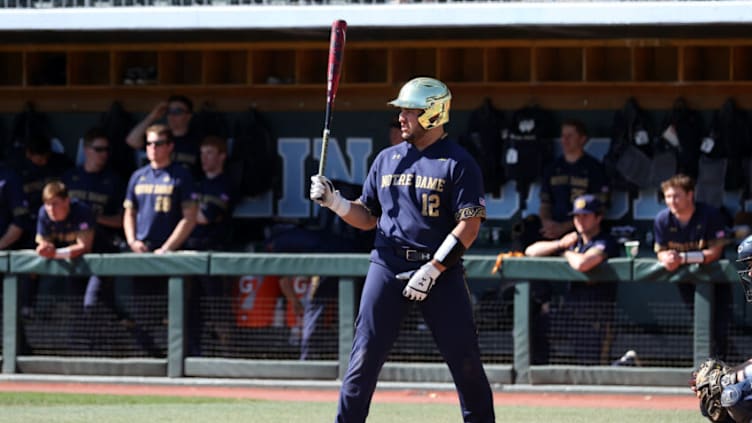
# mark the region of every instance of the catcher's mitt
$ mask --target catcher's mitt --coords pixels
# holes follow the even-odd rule
[[[700,407],[703,415],[713,422],[725,422],[729,421],[728,413],[726,409],[721,406],[721,394],[725,385],[729,383],[729,378],[722,377],[733,372],[732,368],[722,361],[717,359],[710,358],[700,364],[697,370],[693,371],[690,383],[692,388],[697,394],[700,399]]]

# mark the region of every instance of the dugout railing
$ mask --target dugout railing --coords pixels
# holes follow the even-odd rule
[[[30,251],[0,252],[0,267],[4,272],[3,292],[2,373],[47,373],[185,377],[217,377],[332,380],[341,377],[346,367],[352,341],[357,299],[354,279],[366,275],[369,257],[362,254],[291,254],[183,252],[165,255],[139,254],[91,254],[75,260],[46,260]],[[185,342],[185,277],[193,275],[243,275],[247,274],[339,276],[338,317],[338,359],[334,361],[259,360],[186,357]],[[168,300],[167,359],[150,358],[118,359],[24,356],[18,354],[19,297],[19,275],[32,273],[43,275],[168,276]],[[576,272],[561,258],[506,258],[498,274],[491,273],[496,257],[492,255],[469,255],[464,259],[468,278],[496,284],[503,280],[514,281],[513,358],[510,364],[486,364],[489,379],[494,383],[684,386],[689,368],[552,365],[531,365],[530,308],[530,280],[573,281],[596,281],[628,284],[634,282],[665,283],[692,282],[696,285],[693,312],[693,361],[697,363],[711,354],[714,283],[729,283],[737,279],[735,263],[724,260],[706,265],[684,266],[675,273],[666,272],[654,259],[612,259],[587,273]],[[381,380],[447,382],[451,379],[443,363],[392,363],[385,365]]]

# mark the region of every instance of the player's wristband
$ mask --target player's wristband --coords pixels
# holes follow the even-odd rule
[[[697,263],[699,264],[704,263],[704,256],[701,251],[695,250],[696,251],[680,252],[679,254],[682,264],[690,264]]]
[[[339,193],[339,191],[334,191],[332,194],[332,203],[329,208],[336,213],[340,217],[347,215],[350,210],[351,206],[349,201],[343,198]]]
[[[454,234],[450,233],[437,250],[434,255],[434,259],[441,263],[444,267],[449,268],[459,262],[466,249],[462,243]]]
[[[53,256],[57,259],[69,259],[71,256],[71,251],[70,247],[63,247],[65,248],[60,248],[56,249],[55,256]]]

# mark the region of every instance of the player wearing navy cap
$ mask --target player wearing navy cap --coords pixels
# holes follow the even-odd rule
[[[617,285],[609,282],[593,283],[572,282],[564,298],[563,305],[557,314],[557,319],[566,323],[566,333],[573,341],[577,364],[591,365],[604,364],[608,359],[610,332],[610,326],[613,319],[613,305],[616,299]],[[619,247],[616,241],[607,231],[602,230],[603,208],[598,196],[593,194],[585,194],[574,199],[572,209],[569,214],[575,230],[564,235],[560,239],[539,241],[529,245],[525,251],[525,256],[563,256],[574,270],[586,273],[608,259],[619,256]],[[534,351],[534,355],[548,358],[548,351]],[[539,336],[549,338],[548,328],[544,327]],[[548,342],[533,345],[538,348],[548,348]]]
[[[388,104],[402,109],[399,118],[403,142],[382,150],[372,164],[359,199],[352,201],[344,199],[325,176],[311,177],[310,198],[331,209],[352,226],[366,230],[376,228],[375,244],[361,299],[350,363],[342,383],[336,422],[362,422],[366,419],[379,373],[398,334],[400,326],[413,301],[419,302],[422,314],[451,373],[458,392],[463,422],[494,422],[492,393],[481,361],[476,329],[461,260],[464,251],[474,242],[486,213],[481,173],[474,159],[445,133],[443,126],[449,119],[451,93],[443,83],[433,78],[419,77],[409,81],[401,88],[398,98]]]

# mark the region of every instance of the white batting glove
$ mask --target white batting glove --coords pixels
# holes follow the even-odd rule
[[[409,280],[403,291],[403,296],[415,301],[421,301],[425,300],[429,292],[434,285],[436,280],[442,272],[430,262],[428,262],[415,271],[407,271],[396,275],[396,278],[402,280]]]
[[[311,184],[309,198],[321,206],[329,208],[340,216],[346,215],[350,209],[350,202],[342,197],[338,191],[335,191],[332,183],[329,179],[321,175],[315,175],[310,178]]]

